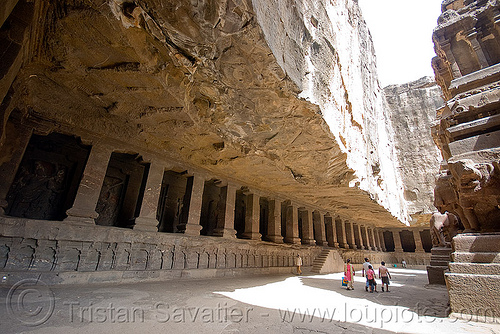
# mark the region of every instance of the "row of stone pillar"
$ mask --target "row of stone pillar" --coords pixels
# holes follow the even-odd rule
[[[412,229],[411,229],[413,236],[415,244],[415,252],[420,253],[421,253],[425,252],[421,238],[420,234],[420,230],[416,228]],[[392,233],[394,241],[395,251],[398,252],[403,252],[403,246],[400,235],[399,230],[392,230]]]
[[[304,244],[368,250],[386,251],[383,230],[350,222],[339,217],[333,217],[327,213],[305,207],[291,201],[265,196],[268,204],[267,231],[265,237],[260,234],[260,196],[258,192],[246,191],[245,228],[240,237],[255,240],[263,239],[278,243]],[[67,221],[94,223],[99,214],[95,211],[113,149],[108,145],[94,140],[73,205],[67,212]],[[134,230],[158,232],[157,211],[165,169],[164,163],[149,159],[149,170],[139,215],[135,220]],[[223,207],[218,211],[217,226],[212,235],[231,238],[236,236],[235,224],[235,211],[237,192],[242,187],[227,181],[221,188],[221,200]],[[191,194],[189,198],[189,212],[187,221],[179,229],[188,235],[199,235],[202,228],[200,222],[206,176],[200,173],[191,174],[193,179]],[[393,233],[396,251],[402,251],[401,241],[398,233]],[[419,233],[414,233],[416,251],[423,251]],[[20,163],[24,145],[12,165]],[[283,220],[285,231],[281,231],[282,225],[282,205],[285,205]],[[299,235],[299,218],[302,222],[302,236]],[[6,189],[1,188],[2,199],[6,194]],[[28,143],[29,136],[23,136]]]
[[[280,199],[268,199],[269,207],[267,220],[268,224],[266,239],[278,243],[284,242],[293,244],[324,245],[329,245],[333,247],[356,248],[374,250],[384,250],[383,240],[380,236],[381,231],[358,225],[359,235],[366,234],[359,238],[361,245],[357,248],[354,239],[354,233],[349,234],[353,240],[347,241],[345,221],[339,221],[341,230],[338,234],[336,223],[332,217],[316,210],[309,209],[291,201],[286,201],[284,238],[281,229],[282,211],[281,206],[284,201]],[[78,191],[72,208],[67,211],[68,221],[93,223],[98,214],[95,210],[109,160],[113,151],[111,147],[94,143],[88,159]],[[139,216],[135,221],[134,229],[142,231],[158,231],[157,209],[165,167],[163,164],[151,161],[149,167],[149,171]],[[217,220],[217,226],[213,235],[224,237],[235,237],[236,233],[234,226],[236,193],[241,187],[228,181],[221,189],[221,197],[224,203],[224,207]],[[200,222],[204,188],[206,176],[194,173],[192,191],[190,198],[188,220],[180,229],[187,235],[199,235],[202,228]],[[259,240],[263,237],[259,234],[260,221],[260,195],[256,192],[247,191],[246,196],[245,225],[242,238]],[[302,222],[302,238],[299,237],[299,217]],[[355,224],[350,224],[351,230]],[[337,241],[339,234],[341,240]],[[327,221],[325,227],[325,217]]]

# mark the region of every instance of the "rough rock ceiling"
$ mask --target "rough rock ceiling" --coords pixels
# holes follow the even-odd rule
[[[250,0],[138,0],[134,2],[93,0],[37,1],[35,14],[40,23],[32,31],[33,62],[24,66],[15,84],[15,105],[26,114],[111,138],[118,138],[181,161],[205,168],[221,178],[230,177],[253,187],[317,206],[335,215],[381,226],[401,226],[394,217],[362,191],[347,186],[353,172],[346,166],[346,156],[340,149],[324,120],[318,107],[298,97],[299,91],[278,65],[256,21]]]

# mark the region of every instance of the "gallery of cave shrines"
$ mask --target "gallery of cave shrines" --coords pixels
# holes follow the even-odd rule
[[[403,259],[412,266],[429,266],[429,278],[448,285],[453,312],[460,312],[465,300],[499,309],[498,292],[500,242],[496,234],[500,215],[498,110],[500,17],[498,1],[446,1],[433,36],[438,57],[433,60],[437,83],[427,78],[405,85],[380,88],[371,38],[356,1],[311,1],[215,0],[3,0],[0,7],[0,272],[11,282],[33,275],[48,283],[117,282],[228,276],[262,273],[290,273],[295,255],[302,254],[304,265],[317,272],[340,271],[347,256],[359,264],[367,254],[375,262],[400,263]],[[482,282],[479,296],[466,287],[473,280]],[[440,174],[434,191],[434,175]]]

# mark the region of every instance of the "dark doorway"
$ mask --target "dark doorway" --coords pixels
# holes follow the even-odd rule
[[[384,231],[383,234],[386,250],[388,252],[394,252],[395,250],[395,245],[393,235],[391,231]],[[397,231],[396,233],[398,233]]]
[[[183,231],[182,227],[186,225],[189,212],[189,207],[193,182],[193,177],[189,177],[185,172],[165,171],[164,174],[158,209],[157,218],[160,223],[159,231],[162,232],[174,233]]]
[[[97,225],[133,228],[135,217],[137,217],[144,192],[145,181],[149,165],[142,162],[142,158],[136,154],[136,155],[121,153],[112,153],[108,166],[101,190],[100,196],[96,208],[96,212],[100,215],[96,220]]]
[[[345,233],[344,229],[342,225],[342,222],[340,218],[336,218],[334,223],[336,228],[337,239],[339,244],[342,244],[344,241],[344,233]]]
[[[33,135],[30,140],[13,183],[10,188],[7,198],[8,206],[5,213],[10,216],[34,219],[55,220],[63,220],[66,216],[65,211],[72,207],[90,150],[90,146],[83,145],[79,139],[70,136],[54,133],[47,136]]]
[[[216,185],[221,182],[218,180],[211,180],[205,182],[203,194],[202,207],[200,222],[201,226],[202,226],[201,235],[213,235],[214,231],[217,227],[217,223],[219,215],[224,213],[220,211],[225,209],[225,201],[221,197],[221,188]]]
[[[425,252],[431,252],[432,246],[432,242],[430,234],[430,230],[426,230],[428,229],[421,231],[419,231],[422,243],[422,247],[424,248]]]
[[[262,236],[262,240],[269,241],[270,241],[268,237],[269,214],[269,201],[265,198],[260,198],[260,213],[259,228],[259,232]]]
[[[245,231],[246,204],[246,196],[242,190],[238,190],[236,193],[235,214],[235,218],[234,227],[236,231],[237,235],[238,239],[239,237],[240,239]]]
[[[416,248],[415,242],[414,235],[412,231],[404,230],[400,232],[400,234],[402,246],[404,252],[415,252]]]

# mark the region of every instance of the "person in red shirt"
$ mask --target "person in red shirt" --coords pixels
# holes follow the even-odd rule
[[[352,261],[349,259],[347,259],[347,262],[344,267],[344,276],[346,277],[347,281],[347,290],[354,290],[353,285],[353,283],[355,272],[352,264],[350,262]]]
[[[366,274],[367,279],[369,284],[370,292],[371,293],[375,292],[374,291],[378,293],[376,289],[376,286],[377,284],[375,280],[375,273],[372,266],[370,265],[369,264],[368,270]]]

